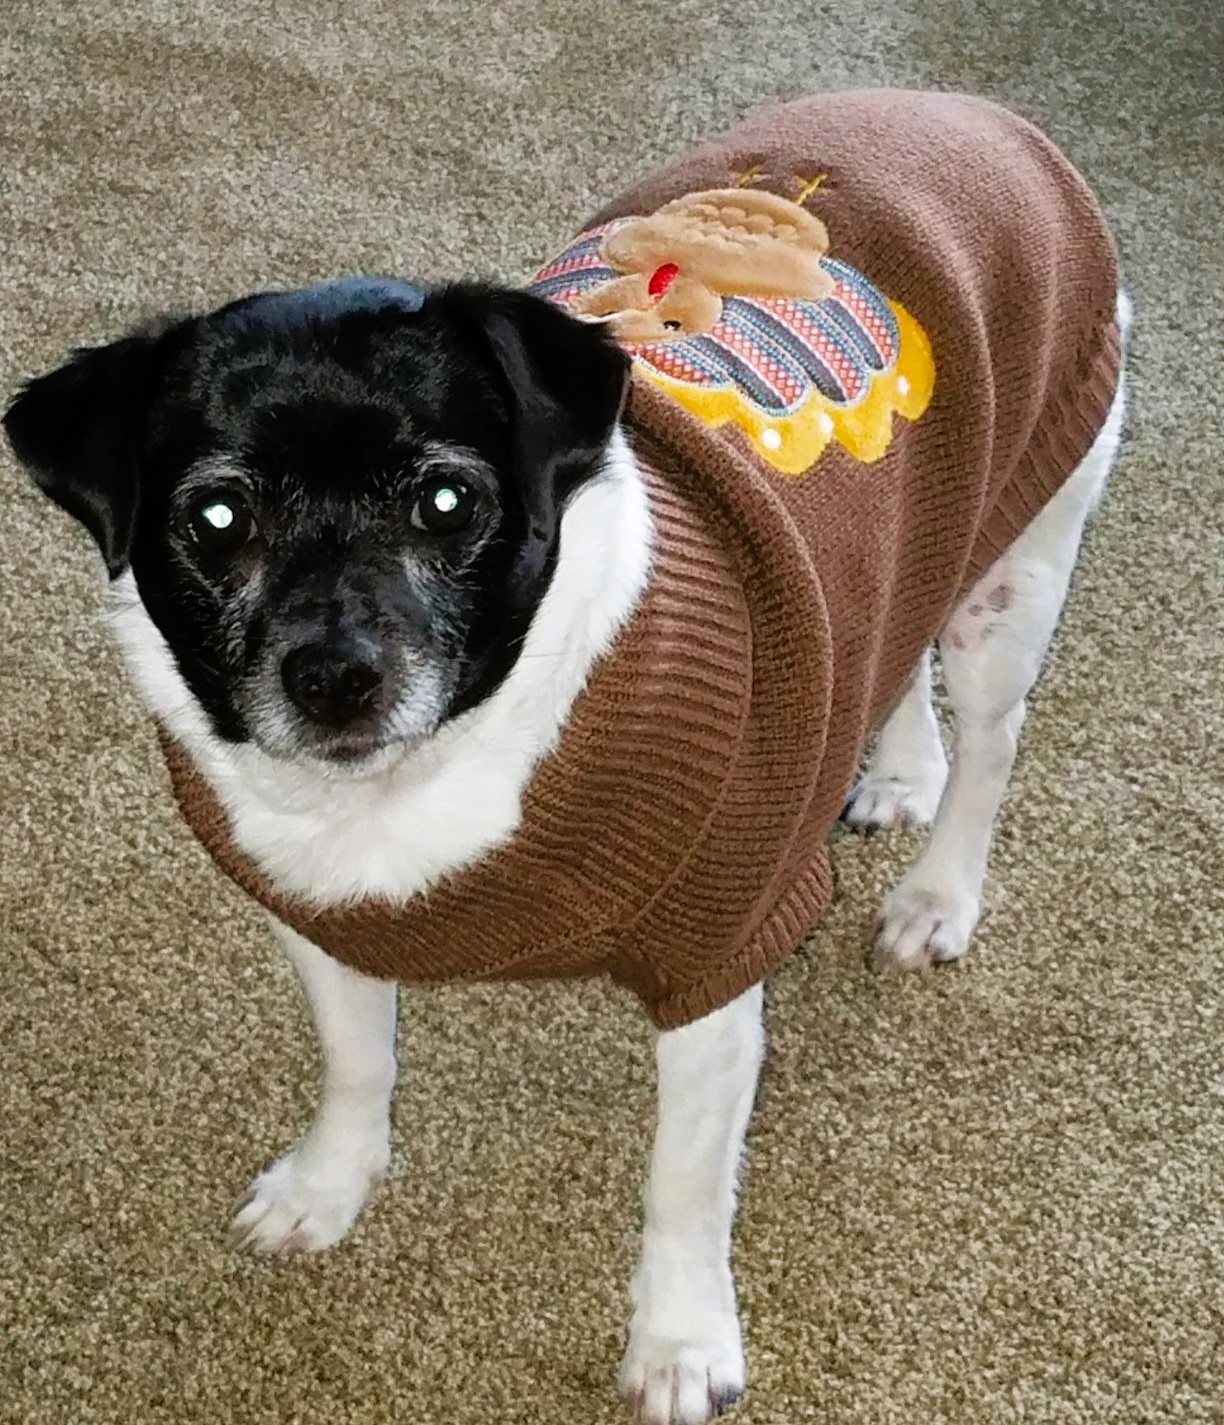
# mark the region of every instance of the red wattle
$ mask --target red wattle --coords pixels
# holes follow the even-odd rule
[[[677,264],[669,262],[662,265],[653,273],[648,283],[648,293],[651,298],[657,300],[663,296],[678,274],[679,268]]]

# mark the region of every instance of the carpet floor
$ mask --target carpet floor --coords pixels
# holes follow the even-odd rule
[[[122,0],[7,0],[0,30],[0,384],[5,392],[64,352],[147,313],[351,270],[522,277],[599,202],[657,160],[771,99],[856,83],[975,89],[1021,107],[1058,139],[1093,182],[1116,226],[1137,308],[1130,436],[1030,719],[998,837],[983,923],[964,967],[923,978],[878,980],[864,967],[863,928],[920,839],[837,840],[838,907],[770,988],[771,1056],[755,1121],[736,1245],[751,1377],[738,1425],[1092,1425],[1224,1421],[1224,960],[1221,628],[1224,624],[1224,352],[1218,326],[1224,303],[1224,30],[1213,0],[1069,0],[1065,3],[641,0],[597,7],[556,0]],[[433,991],[405,996],[394,1171],[349,1241],[328,1255],[282,1264],[229,1255],[224,1230],[231,1201],[307,1121],[318,1062],[296,986],[251,907],[217,877],[171,812],[152,737],[101,628],[98,566],[85,538],[26,488],[5,456],[0,571],[0,1419],[30,1425],[399,1422],[598,1425],[622,1418],[612,1393],[652,1110],[650,1035],[635,1006],[600,984]]]

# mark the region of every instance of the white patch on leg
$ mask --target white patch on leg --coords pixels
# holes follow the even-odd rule
[[[875,962],[878,968],[908,970],[963,957],[977,920],[993,828],[1014,760],[1027,695],[1037,677],[1064,602],[1087,516],[1099,499],[1120,439],[1124,398],[1121,384],[1103,428],[1083,461],[1049,503],[957,607],[940,637],[944,676],[956,723],[951,771],[926,849],[883,904],[875,935]]]
[[[646,1226],[632,1293],[634,1304],[627,1349],[620,1373],[620,1389],[644,1425],[702,1425],[743,1393],[745,1368],[734,1286],[729,1259],[737,1170],[763,1052],[762,993],[758,985],[724,1008],[691,1025],[661,1035],[658,1044],[659,1092],[658,1123],[646,1200]]]
[[[956,960],[965,955],[980,912],[980,897],[992,827],[1010,773],[1024,716],[1023,700],[1003,715],[978,717],[953,695],[953,704],[957,711],[957,731],[951,775],[928,846],[920,858],[883,903],[875,937],[875,964],[881,970],[912,970]]]
[[[304,1140],[254,1180],[231,1225],[232,1246],[264,1253],[317,1251],[335,1244],[348,1232],[378,1178],[387,1170],[390,1154],[390,1105],[395,1076],[396,986],[362,975],[338,963],[293,930],[274,922],[279,939],[301,978],[317,1028],[325,1063],[320,1108]]]
[[[870,767],[855,786],[842,818],[851,826],[866,831],[898,826],[925,825],[934,820],[947,777],[948,765],[932,703],[929,649],[925,650],[903,698],[881,728]]]

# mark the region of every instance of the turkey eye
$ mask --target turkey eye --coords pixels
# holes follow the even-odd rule
[[[188,529],[192,539],[204,553],[215,556],[234,555],[249,542],[254,530],[254,521],[248,506],[239,496],[230,492],[214,492],[199,499],[193,505],[188,518]]]
[[[448,534],[462,529],[470,523],[476,506],[476,496],[471,487],[461,480],[438,476],[428,480],[419,488],[411,517],[413,525],[431,534]]]

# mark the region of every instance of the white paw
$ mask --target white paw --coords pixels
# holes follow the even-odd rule
[[[965,954],[979,914],[979,903],[975,896],[966,891],[934,889],[917,885],[907,885],[904,880],[884,900],[874,936],[874,956],[876,967],[881,970],[915,970],[934,964],[955,961]]]
[[[947,773],[946,765],[932,762],[915,773],[904,776],[894,776],[872,770],[863,775],[852,792],[842,818],[852,826],[867,831],[891,827],[927,825],[933,820],[939,805]]]
[[[640,1425],[702,1425],[734,1403],[744,1390],[745,1371],[739,1324],[734,1312],[710,1312],[704,1320],[696,1321],[682,1335],[657,1333],[634,1324],[620,1374],[620,1389]]]
[[[230,1247],[262,1254],[317,1252],[337,1243],[346,1235],[365,1203],[371,1188],[388,1166],[389,1150],[384,1139],[354,1146],[347,1142],[322,1151],[308,1140],[256,1177],[238,1208],[230,1228]]]

